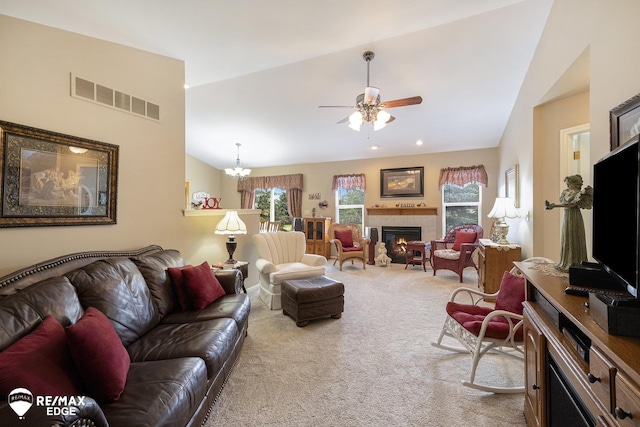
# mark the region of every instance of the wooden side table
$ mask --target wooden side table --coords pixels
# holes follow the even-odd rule
[[[405,268],[406,270],[409,264],[416,265],[422,264],[424,272],[426,272],[426,264],[428,260],[430,263],[430,258],[427,257],[427,252],[430,252],[431,248],[431,243],[424,241],[408,241],[405,248],[405,252],[406,262]]]
[[[498,291],[504,272],[512,269],[515,261],[521,261],[521,247],[515,244],[505,245],[499,245],[488,239],[480,239],[480,243],[478,247],[478,287],[482,292],[489,293],[494,293]]]
[[[237,261],[233,264],[232,268],[237,269],[241,272],[243,279],[243,283],[242,288],[245,293],[247,293],[244,283],[248,276],[248,268],[249,262],[243,261]],[[224,269],[226,264],[222,263],[218,263],[216,264],[212,264],[211,267],[213,268],[220,269]]]

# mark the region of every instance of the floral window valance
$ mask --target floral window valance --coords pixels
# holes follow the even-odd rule
[[[342,188],[348,191],[354,189],[366,190],[366,179],[364,174],[349,174],[347,175],[334,175],[333,180],[333,184],[332,189],[334,191],[341,187]]]
[[[247,191],[252,192],[256,189],[265,189],[278,188],[287,191],[294,189],[303,190],[303,174],[292,174],[290,175],[269,176],[253,177],[249,177],[238,181],[237,186],[237,191]]]
[[[488,180],[486,171],[483,165],[477,165],[477,166],[446,168],[441,169],[439,180],[439,188],[440,190],[444,184],[449,184],[461,187],[469,183],[476,183],[485,187],[487,186]]]

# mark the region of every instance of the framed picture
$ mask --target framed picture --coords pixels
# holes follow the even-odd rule
[[[2,183],[0,187],[0,227],[52,226],[63,225],[97,225],[116,224],[117,176],[119,146],[80,138],[6,122],[0,121],[0,170]]]
[[[517,163],[514,168],[508,169],[505,173],[505,197],[509,197],[513,199],[515,208],[519,208],[519,168]]]
[[[610,149],[613,150],[627,141],[640,133],[640,93],[610,110]]]
[[[424,197],[424,167],[414,167],[411,168],[382,169],[380,172],[380,198],[401,197]]]

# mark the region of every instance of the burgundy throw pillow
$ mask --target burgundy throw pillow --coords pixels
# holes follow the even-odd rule
[[[130,357],[110,321],[102,312],[90,306],[76,324],[66,327],[67,343],[75,365],[85,386],[93,398],[100,402],[110,402],[118,399],[124,389],[130,364]]]
[[[201,310],[226,294],[223,288],[215,276],[207,262],[205,262],[200,265],[192,268],[182,270],[183,281],[192,305],[195,310]]]
[[[53,316],[47,316],[34,330],[0,353],[0,395],[4,399],[14,388],[26,388],[34,395],[48,395],[52,396],[73,395],[78,395],[82,390],[81,382],[75,369],[67,346],[64,328]]]
[[[176,293],[178,301],[182,311],[188,311],[192,309],[191,302],[183,281],[182,270],[189,268],[193,268],[192,264],[179,267],[172,267],[168,268],[168,273],[170,277]]]
[[[463,243],[473,243],[476,241],[477,233],[475,232],[467,232],[458,231],[456,234],[453,247],[451,248],[459,252]]]
[[[343,248],[349,248],[354,246],[353,237],[351,230],[336,230],[334,234],[336,238],[340,241]]]
[[[495,308],[500,310],[504,310],[522,315],[523,313],[523,308],[522,304],[525,299],[525,278],[511,274],[509,271],[505,271],[502,278],[500,286],[500,290],[496,299]]]

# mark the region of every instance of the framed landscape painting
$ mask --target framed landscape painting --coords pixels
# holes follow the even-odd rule
[[[380,172],[380,198],[403,197],[424,197],[424,167],[414,167],[408,168],[382,169]]]

